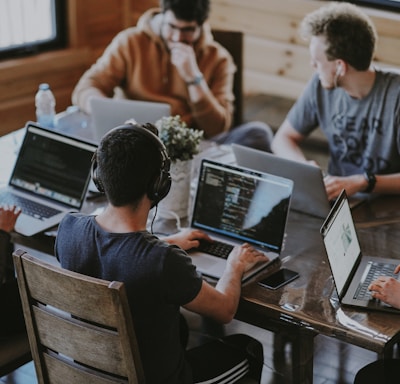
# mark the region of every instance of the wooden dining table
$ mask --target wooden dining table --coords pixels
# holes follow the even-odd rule
[[[325,335],[376,352],[378,357],[386,358],[392,356],[394,346],[400,339],[400,314],[391,314],[368,310],[363,310],[341,305],[338,299],[320,232],[323,219],[290,210],[284,242],[284,248],[280,257],[281,265],[299,272],[299,278],[276,290],[267,289],[256,282],[271,271],[266,271],[244,284],[240,303],[236,318],[247,323],[275,332],[276,348],[287,342],[292,344],[292,383],[313,383],[314,338],[318,335]],[[370,255],[400,259],[400,195],[373,196],[352,210],[362,253]],[[23,135],[23,129],[0,138],[0,151],[2,158],[0,165],[0,186],[5,185],[14,163]],[[52,229],[28,239],[15,233],[12,240],[18,244],[52,254],[57,228]],[[199,163],[202,157],[211,157],[222,162],[235,162],[229,147],[210,144],[205,146],[195,161]],[[105,205],[105,197],[97,196],[93,197],[89,194],[81,211],[88,213],[94,212]],[[160,219],[153,224],[153,231],[163,233],[170,233],[177,230],[176,220]],[[71,134],[91,139],[87,121],[69,129]],[[188,225],[188,218],[182,218],[179,226]],[[68,132],[67,125],[65,121],[63,126],[57,128]],[[79,122],[78,116],[72,116]],[[195,182],[195,174],[191,181]]]

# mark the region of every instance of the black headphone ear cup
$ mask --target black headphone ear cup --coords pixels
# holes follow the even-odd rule
[[[164,198],[165,198],[170,190],[172,181],[169,171],[163,168],[158,176],[154,182],[150,184],[147,194],[149,198],[153,203],[153,207],[155,205]]]
[[[97,156],[97,152],[94,152],[92,159],[91,172],[91,177],[93,181],[93,182],[100,193],[104,193],[105,192],[103,184],[99,176],[98,175]]]
[[[147,194],[148,198],[152,201],[152,206],[157,205],[159,201],[166,197],[171,187],[170,165],[171,162],[164,144],[159,137],[148,129],[136,126],[135,129],[140,132],[145,136],[156,146],[159,151],[161,158],[160,174],[153,180],[149,184],[147,188]]]

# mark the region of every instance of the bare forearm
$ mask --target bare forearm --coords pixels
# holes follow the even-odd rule
[[[381,175],[376,175],[376,182],[375,187],[373,191],[374,192],[382,194],[395,194],[400,193],[400,173],[395,173],[397,174]]]
[[[356,174],[358,175],[344,176],[328,176],[324,178],[324,182],[328,197],[331,200],[335,199],[343,189],[345,189],[348,197],[360,192],[365,192],[368,187],[368,182],[366,178],[363,174]],[[392,174],[388,175],[376,175],[376,182],[372,192],[382,194],[396,194],[400,193],[400,174]]]
[[[300,148],[300,143],[305,138],[294,130],[294,129],[286,119],[285,121],[276,133],[274,137],[273,141],[271,145],[272,150],[276,155],[292,160],[302,162],[306,162],[306,158]]]
[[[228,266],[223,275],[216,285],[216,289],[223,294],[226,298],[226,304],[229,309],[230,317],[228,322],[232,320],[237,310],[240,298],[241,290],[241,282],[243,271],[239,268]]]
[[[199,293],[193,301],[184,306],[186,309],[208,316],[222,323],[229,323],[233,318],[237,310],[240,298],[241,290],[241,281],[244,272],[259,262],[268,260],[263,253],[256,250],[247,243],[240,246],[236,246],[231,253],[227,261],[227,265],[223,275],[214,288],[206,282],[202,282],[202,287]]]

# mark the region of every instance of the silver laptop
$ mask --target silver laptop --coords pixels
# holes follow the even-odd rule
[[[325,219],[331,208],[326,192],[321,169],[315,166],[286,159],[267,152],[235,144],[231,144],[238,165],[281,176],[290,179],[294,181],[294,187],[291,205],[291,209],[305,213]]]
[[[94,130],[94,139],[98,144],[103,136],[103,135],[113,128],[123,124],[128,120],[132,118],[139,123],[154,123],[161,118],[165,116],[170,116],[171,112],[170,104],[164,103],[132,100],[108,98],[91,98],[90,103],[92,114],[92,122]]]
[[[0,189],[0,204],[14,204],[22,208],[22,212],[17,221],[15,230],[25,236],[31,236],[58,224],[67,212],[79,211],[85,198],[90,177],[91,159],[97,146],[85,142],[39,126],[34,123],[28,122],[26,126],[26,132],[10,178],[7,186]]]
[[[265,253],[271,261],[258,264],[243,276],[244,282],[279,259],[283,244],[293,185],[292,181],[284,178],[256,171],[203,159],[201,165],[190,227],[207,232],[217,242],[213,243],[205,242],[200,248],[189,252],[189,256],[202,274],[217,279],[221,277],[225,269],[227,256],[234,245],[246,242]],[[208,250],[209,245],[221,247],[226,253],[219,256],[219,249]]]
[[[372,298],[368,287],[370,283],[378,277],[384,275],[392,276],[398,278],[399,276],[393,275],[394,268],[400,263],[400,260],[361,255],[362,254],[351,212],[350,206],[344,189],[336,201],[320,230],[325,246],[332,275],[339,299],[342,304],[369,309],[393,312],[400,314],[400,310],[398,310],[377,300]]]

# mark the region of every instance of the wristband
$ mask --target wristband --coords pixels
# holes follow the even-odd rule
[[[369,171],[365,171],[364,174],[364,176],[368,183],[368,185],[364,192],[369,193],[373,191],[375,187],[376,183],[376,177],[373,173]]]
[[[201,83],[201,82],[204,78],[202,74],[198,74],[200,75],[196,75],[191,81],[186,82],[186,85],[190,86],[191,85],[197,85]]]

